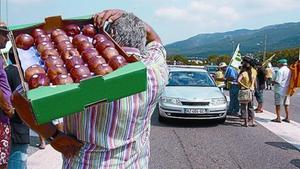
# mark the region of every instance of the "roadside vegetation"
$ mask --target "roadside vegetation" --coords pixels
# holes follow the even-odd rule
[[[176,64],[192,65],[212,65],[210,64],[216,65],[220,63],[221,62],[229,63],[231,59],[231,55],[211,55],[206,58],[198,58],[200,59],[193,58],[189,58],[185,56],[181,55],[175,55],[173,56],[168,56],[167,60],[169,64],[173,64],[175,60]],[[298,60],[299,56],[299,48],[289,48],[291,49],[278,50],[270,52],[267,52],[267,57],[265,58],[268,58],[274,54],[276,54],[276,55],[271,62],[273,66],[277,66],[276,61],[282,58],[283,58],[287,59],[289,64],[291,64]],[[257,53],[253,55],[255,57],[261,60],[262,60],[263,56],[263,54],[261,53]]]

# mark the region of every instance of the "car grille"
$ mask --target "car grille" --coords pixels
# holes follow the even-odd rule
[[[170,116],[177,117],[197,117],[201,118],[210,117],[220,117],[224,115],[224,113],[214,114],[188,114],[174,113],[169,113]]]
[[[181,101],[182,105],[195,106],[208,106],[210,102],[187,102]]]

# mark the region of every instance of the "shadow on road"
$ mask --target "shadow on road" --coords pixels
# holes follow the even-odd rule
[[[298,168],[300,168],[300,159],[294,159],[289,162]]]
[[[294,150],[300,152],[297,148],[293,146],[293,145],[286,142],[265,142],[265,144],[279,148],[285,150]]]
[[[223,125],[227,126],[242,127],[244,127],[242,125],[242,121],[239,117],[231,116],[227,116],[226,119],[225,123]]]
[[[294,159],[293,161],[292,159],[290,163],[297,167],[298,168],[300,168],[300,159]]]

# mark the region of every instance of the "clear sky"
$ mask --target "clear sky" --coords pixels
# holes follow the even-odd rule
[[[206,33],[221,32],[244,28],[251,29],[259,28],[267,25],[284,23],[289,22],[300,22],[300,0],[108,0],[47,0],[1,0],[1,19],[5,21],[10,25],[14,25],[37,22],[41,22],[48,16],[62,15],[63,19],[77,16],[90,15],[102,10],[112,8],[120,8],[134,13],[142,19],[154,27],[161,37],[165,44],[185,39],[201,33]]]

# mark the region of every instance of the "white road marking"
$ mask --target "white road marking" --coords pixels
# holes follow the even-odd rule
[[[257,122],[267,129],[273,133],[286,141],[294,146],[298,149],[300,150],[300,123],[294,122],[296,121],[291,121],[291,123],[282,122],[280,123],[271,122],[272,119],[276,118],[276,116],[275,114],[265,110],[264,111],[263,113],[256,113],[255,116]],[[281,119],[284,119],[284,117],[281,117]],[[300,93],[296,94],[299,95]]]
[[[263,113],[256,113],[255,115],[256,121],[266,128],[272,132],[276,135],[283,139],[294,146],[298,149],[300,150],[300,124],[294,121],[291,121],[291,123],[282,122],[280,123],[272,122],[270,121],[276,117],[276,115],[275,114],[265,110]],[[283,119],[283,117],[280,118]]]

